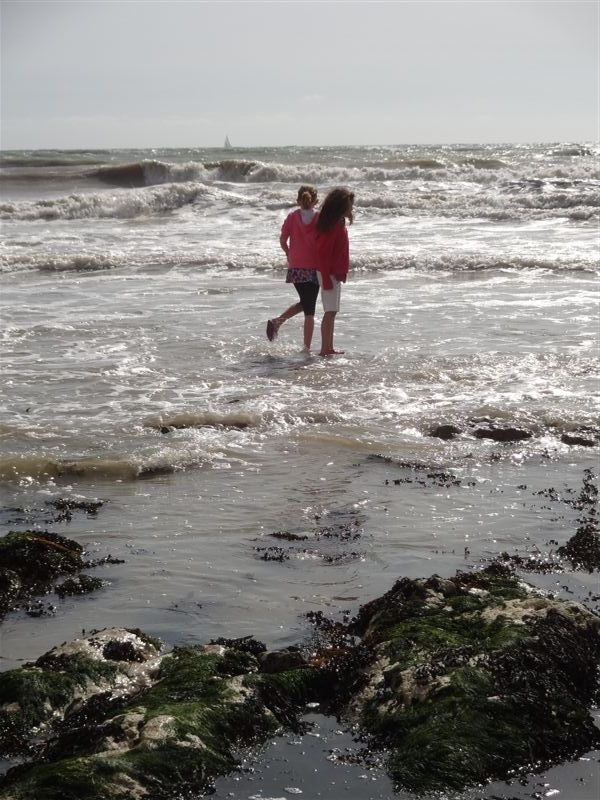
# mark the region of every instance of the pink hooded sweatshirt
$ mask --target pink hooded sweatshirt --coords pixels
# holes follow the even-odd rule
[[[333,290],[332,276],[342,282],[346,282],[349,266],[349,239],[344,219],[325,232],[317,232],[316,241],[316,249],[317,255],[316,268],[321,273],[323,290]]]
[[[303,222],[300,208],[288,214],[282,226],[281,237],[289,243],[288,268],[316,269],[315,228],[318,215],[314,215],[311,221],[307,225]]]

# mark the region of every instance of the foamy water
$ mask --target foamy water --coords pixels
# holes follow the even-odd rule
[[[8,668],[92,627],[116,624],[140,627],[172,644],[253,633],[275,647],[298,641],[308,631],[303,613],[318,607],[334,615],[382,593],[400,575],[448,574],[505,550],[515,551],[568,538],[576,528],[576,513],[565,505],[550,507],[534,493],[551,486],[578,488],[584,468],[597,466],[597,448],[566,445],[562,435],[598,430],[598,149],[588,145],[281,149],[246,151],[137,151],[90,153],[3,153],[0,340],[2,348],[1,490],[4,506],[41,508],[52,496],[97,497],[107,501],[96,518],[78,517],[58,529],[102,555],[109,552],[127,561],[101,570],[112,586],[88,598],[60,601],[56,616],[42,620],[12,614],[0,629],[0,668]],[[285,276],[278,232],[301,182],[315,182],[322,198],[332,185],[349,185],[356,194],[356,220],[350,232],[351,269],[336,327],[336,344],[347,353],[331,361],[301,353],[301,320],[288,321],[273,344],[265,339],[265,322],[296,300]],[[325,549],[317,538],[283,563],[262,560],[274,532],[286,529],[315,537],[320,526],[338,519],[354,519],[361,533],[356,543]],[[474,427],[485,419],[527,430],[532,437],[511,446],[473,437]],[[582,598],[597,588],[596,576],[565,575],[534,578],[559,593],[565,586]],[[451,442],[428,436],[433,425],[453,424],[464,432]],[[452,471],[463,483],[449,489],[426,478],[432,471]],[[4,530],[19,526],[17,511],[4,513]],[[405,468],[371,456],[376,454],[413,465]]]

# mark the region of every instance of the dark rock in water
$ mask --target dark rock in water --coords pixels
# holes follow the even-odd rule
[[[56,498],[52,500],[47,500],[42,508],[33,506],[25,508],[0,508],[0,515],[6,523],[10,525],[17,524],[37,529],[58,522],[71,521],[76,513],[85,513],[89,516],[95,516],[104,504],[103,500],[77,500],[66,498]]]
[[[580,526],[574,536],[563,546],[558,549],[559,554],[567,557],[576,568],[584,569],[590,572],[596,570],[600,570],[600,534],[597,522],[588,522]]]
[[[26,530],[18,532],[12,531],[0,539],[0,618],[20,602],[36,594],[42,594],[50,590],[53,580],[63,574],[73,574],[83,568],[83,548],[77,542],[47,531]]]
[[[593,447],[596,443],[593,439],[585,437],[574,435],[566,434],[562,434],[561,438],[561,442],[568,445],[575,446]]]
[[[92,516],[96,515],[104,502],[100,500],[95,501],[87,500],[76,500],[65,498],[59,498],[45,502],[46,504],[56,509],[59,513],[55,521],[71,520],[74,511],[83,511]]]
[[[83,548],[79,543],[48,531],[27,530],[22,532],[12,531],[0,539],[0,568],[9,568],[17,572],[23,581],[33,582],[53,579],[64,573],[73,573],[81,569]]]
[[[215,640],[211,640],[210,644],[215,644],[245,652],[251,653],[252,655],[260,657],[260,654],[266,652],[266,646],[261,642],[255,639],[252,635],[235,639],[219,638]]]
[[[0,781],[0,800],[43,800],[192,797],[209,790],[214,777],[233,770],[245,747],[263,742],[283,728],[301,730],[300,716],[310,702],[355,723],[371,749],[387,753],[387,767],[398,788],[419,794],[452,791],[552,765],[600,746],[600,736],[589,711],[596,697],[600,641],[600,619],[582,606],[548,598],[519,582],[508,569],[495,565],[483,570],[446,579],[399,580],[385,595],[363,606],[350,623],[330,622],[315,614],[320,641],[307,658],[296,647],[269,654],[251,636],[203,646],[177,648],[161,656],[157,645],[137,631],[106,630],[51,651],[35,663],[0,675],[0,755],[28,753],[30,761],[13,768]]]
[[[528,439],[532,437],[532,433],[524,430],[512,427],[499,427],[493,426],[477,428],[473,431],[476,438],[488,438],[498,442],[514,442]]]
[[[529,572],[564,572],[570,569],[593,571],[600,568],[600,536],[597,505],[598,499],[598,490],[594,473],[589,469],[584,471],[583,485],[577,498],[570,497],[572,490],[568,489],[564,494],[551,487],[534,492],[534,494],[548,499],[554,502],[561,502],[581,512],[576,533],[563,545],[556,550],[543,553],[536,547],[524,557],[516,553],[511,554],[504,552],[494,559],[494,563],[512,567]],[[559,545],[557,541],[553,540],[547,544]]]
[[[47,616],[54,616],[56,612],[56,606],[50,603],[45,603],[39,599],[28,602],[23,609],[28,616],[36,618]]]
[[[53,582],[62,575],[74,575],[83,569],[95,566],[107,560],[103,559],[97,562],[86,562],[83,558],[83,547],[77,542],[49,531],[27,530],[23,531],[11,531],[0,539],[0,618],[10,611],[24,604],[28,613],[39,616],[39,604],[33,612],[29,608],[32,596],[45,594],[55,589],[59,595],[88,593],[104,585],[101,580],[84,575],[64,582],[55,587]]]
[[[428,436],[440,438],[444,440],[450,440],[454,438],[457,434],[463,433],[461,429],[453,425],[445,424],[447,425],[439,425],[431,429]]]

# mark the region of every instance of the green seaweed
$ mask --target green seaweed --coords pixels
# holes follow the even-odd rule
[[[25,583],[51,580],[61,574],[78,572],[83,566],[82,556],[83,548],[77,542],[47,531],[26,530],[21,532],[11,531],[0,539],[0,567],[11,569],[18,573]]]
[[[62,598],[68,595],[77,595],[90,593],[100,588],[104,585],[104,581],[96,577],[92,577],[84,574],[81,574],[75,578],[70,578],[55,586],[55,591],[58,596]]]
[[[16,773],[8,776],[6,792],[0,786],[0,798],[10,798],[16,800],[29,800],[36,798],[48,800],[109,800],[124,798],[123,792],[111,792],[108,780],[110,775],[104,775],[102,770],[90,771],[89,760],[76,758],[65,758],[58,762],[37,765],[34,772],[26,772],[24,767],[17,768]]]
[[[214,777],[235,768],[242,748],[264,741],[284,726],[295,730],[308,701],[319,700],[323,708],[356,721],[373,748],[388,752],[388,769],[397,787],[420,794],[454,790],[554,764],[600,746],[600,735],[588,710],[597,696],[600,649],[600,621],[583,607],[536,595],[534,603],[508,603],[531,598],[529,591],[502,565],[458,575],[454,579],[400,580],[384,596],[363,606],[352,623],[324,625],[319,631],[326,645],[296,668],[270,671],[286,659],[272,659],[255,640],[223,640],[222,648],[180,647],[163,657],[155,684],[131,698],[98,695],[56,729],[57,740],[42,751],[47,763],[19,767],[4,779],[7,795],[0,789],[0,798],[43,797],[52,800],[81,796],[95,800],[116,800],[138,790],[157,800],[196,793],[209,787]],[[55,685],[37,687],[32,704],[65,706],[70,681],[85,681],[90,673],[85,663],[68,670],[63,662],[73,657],[51,652],[23,672],[36,671],[36,681],[48,680],[45,670],[62,676]],[[136,656],[118,637],[106,645],[116,658]],[[4,698],[17,690],[7,678]]]
[[[30,735],[33,728],[50,719],[55,711],[63,708],[70,703],[77,688],[84,687],[89,683],[109,682],[113,681],[118,670],[115,665],[87,657],[80,654],[52,660],[50,656],[40,659],[33,665],[0,673],[0,752],[17,752],[25,746],[26,738]],[[18,710],[7,710],[14,702],[18,703]]]

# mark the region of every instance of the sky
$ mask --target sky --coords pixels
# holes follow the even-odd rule
[[[355,0],[260,1],[196,0],[1,0],[0,148],[5,149],[44,149],[182,147],[221,147],[227,134],[234,147],[502,142],[596,142],[599,137],[599,0]]]

